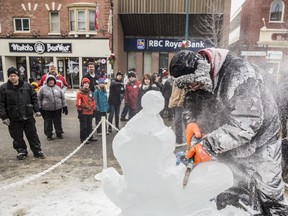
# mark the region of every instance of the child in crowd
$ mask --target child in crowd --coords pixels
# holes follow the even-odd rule
[[[93,114],[96,106],[93,94],[89,89],[90,81],[88,78],[83,78],[81,83],[82,85],[76,96],[76,105],[78,113],[78,117],[80,122],[80,137],[81,143],[86,140],[87,137],[91,134],[92,130],[92,124]],[[91,143],[88,141],[97,141],[97,138],[93,138],[93,136],[85,143],[87,144]]]
[[[110,88],[109,96],[108,100],[109,104],[109,115],[108,119],[111,125],[114,117],[115,115],[115,124],[116,128],[120,130],[119,125],[120,106],[122,101],[124,92],[125,92],[124,88],[123,77],[123,73],[120,71],[118,71],[115,78],[111,81]],[[110,124],[108,130],[110,132],[112,132],[112,127]]]
[[[34,78],[30,77],[32,78],[29,78],[29,82],[32,87],[36,92],[37,93],[38,93],[39,87],[38,88],[38,84],[39,83],[35,82]]]
[[[97,80],[98,84],[97,86],[96,84],[95,90],[93,94],[96,104],[96,114],[95,118],[96,122],[96,126],[101,121],[101,117],[104,116],[106,118],[109,107],[107,94],[106,85],[106,79],[102,78],[101,78]],[[102,135],[102,126],[100,125],[97,129],[97,131],[98,135]],[[107,133],[108,134],[109,134],[108,130]]]
[[[136,74],[132,72],[130,73],[128,73],[128,81],[125,88],[126,88],[124,97],[125,101],[126,105],[127,103],[129,114],[129,120],[136,114],[137,100],[140,83],[136,78]]]

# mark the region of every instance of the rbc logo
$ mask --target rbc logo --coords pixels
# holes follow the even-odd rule
[[[145,39],[137,39],[137,49],[143,50],[144,48],[145,50]]]

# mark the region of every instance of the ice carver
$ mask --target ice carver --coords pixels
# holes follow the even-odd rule
[[[264,85],[258,68],[242,59],[228,54],[228,50],[211,48],[201,50],[197,53],[186,50],[179,51],[172,59],[170,65],[170,74],[175,77],[175,86],[186,89],[183,118],[185,123],[188,148],[186,158],[193,157],[195,163],[203,162],[214,158],[229,165],[234,174],[235,186],[217,197],[217,206],[219,210],[229,204],[238,206],[241,199],[245,200],[248,196],[244,191],[253,191],[249,187],[254,184],[256,189],[252,197],[257,197],[259,208],[263,215],[288,215],[288,208],[284,196],[284,183],[282,178],[281,157],[280,124],[276,103]],[[201,142],[193,146],[189,146],[193,135],[197,138],[203,138]]]

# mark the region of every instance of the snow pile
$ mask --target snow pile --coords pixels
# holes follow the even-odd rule
[[[159,114],[164,106],[164,99],[160,92],[154,91],[149,91],[142,97],[142,104],[143,110],[133,117],[119,133],[115,137],[113,143],[113,151],[123,171],[123,175],[121,175],[113,168],[106,169],[100,174],[96,175],[96,179],[102,180],[102,184],[105,194],[110,198],[113,203],[121,209],[123,216],[158,216],[160,215],[171,216],[228,215],[247,215],[241,211],[232,207],[227,208],[220,212],[215,207],[210,200],[233,185],[233,176],[231,171],[226,165],[215,162],[202,163],[195,167],[191,173],[187,186],[183,190],[183,179],[186,169],[185,165],[175,166],[176,158],[174,153],[175,147],[175,135],[171,128],[166,127]]]

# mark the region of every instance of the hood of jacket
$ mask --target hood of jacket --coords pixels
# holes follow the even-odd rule
[[[54,80],[54,85],[52,86],[56,85],[56,81],[57,83],[55,76],[53,75],[47,74],[47,75],[46,79],[45,84],[48,85],[48,81],[52,79]]]

